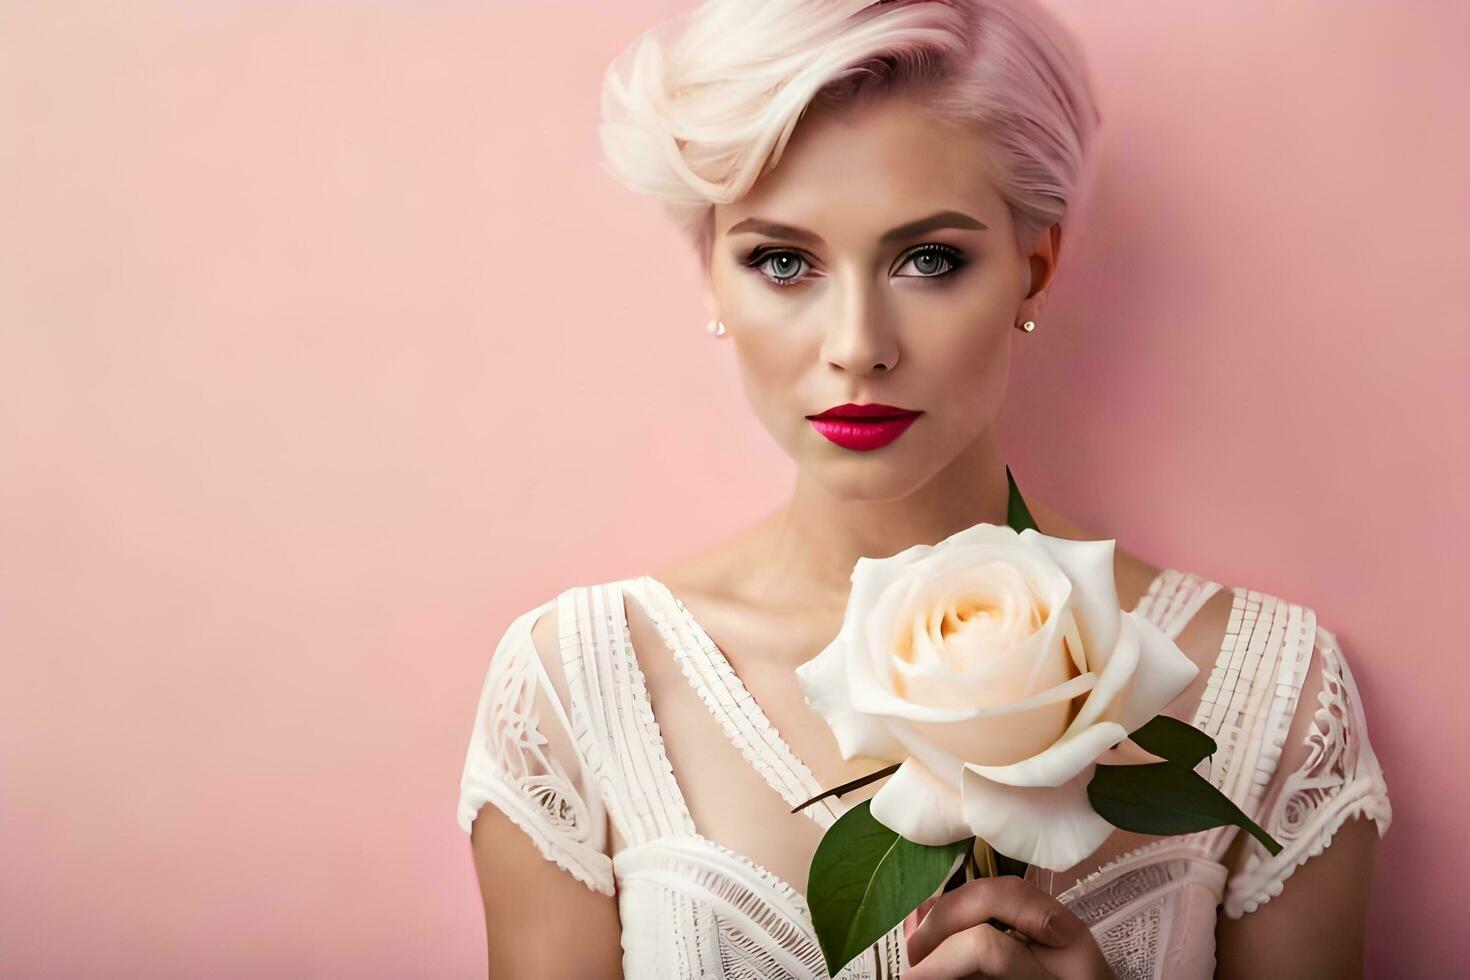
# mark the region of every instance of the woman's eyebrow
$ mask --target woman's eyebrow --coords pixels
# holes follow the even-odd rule
[[[986,230],[989,226],[962,212],[950,210],[936,213],[927,217],[895,227],[880,236],[880,242],[886,244],[940,228],[954,228]],[[749,217],[737,223],[727,230],[726,235],[751,233],[800,241],[819,246],[827,244],[820,236],[810,230],[757,217]]]

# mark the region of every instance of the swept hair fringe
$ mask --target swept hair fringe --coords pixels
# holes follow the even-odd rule
[[[1062,219],[1084,173],[1094,133],[1100,121],[1080,46],[1068,29],[1034,0],[707,0],[688,12],[645,31],[616,57],[604,75],[599,130],[604,170],[632,191],[658,200],[708,264],[712,242],[714,204],[735,202],[777,164],[801,117],[815,106],[827,110],[913,86],[924,85],[927,108],[986,137],[975,164],[985,169],[1013,213],[1018,246],[1027,247],[1044,227]]]

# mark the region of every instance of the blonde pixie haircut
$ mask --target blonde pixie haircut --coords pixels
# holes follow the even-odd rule
[[[1099,117],[1080,47],[1065,26],[1033,0],[708,0],[689,12],[644,32],[613,61],[603,80],[600,133],[604,170],[631,190],[655,198],[693,243],[707,271],[713,242],[713,204],[737,201],[780,157],[800,118],[811,106],[834,107],[910,86],[923,86],[925,106],[987,138],[977,159],[1011,211],[1018,247],[1027,249],[1044,227],[1060,221],[1077,193]]]

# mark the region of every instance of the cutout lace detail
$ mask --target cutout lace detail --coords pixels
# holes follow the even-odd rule
[[[1264,850],[1255,845],[1246,860],[1244,869],[1231,881],[1224,908],[1232,918],[1240,918],[1281,893],[1285,881],[1302,863],[1326,850],[1338,828],[1350,817],[1361,815],[1375,821],[1380,838],[1386,833],[1393,817],[1384,774],[1366,734],[1366,720],[1354,680],[1334,634],[1319,626],[1316,630],[1316,649],[1322,659],[1322,689],[1318,692],[1312,727],[1306,738],[1310,753],[1298,770],[1288,775],[1263,827],[1284,846],[1279,854],[1263,858]]]
[[[1071,910],[1090,925],[1101,923],[1118,911],[1129,906],[1142,897],[1154,893],[1183,875],[1188,870],[1186,861],[1175,859],[1146,864],[1114,877],[1108,883],[1071,903]]]
[[[459,824],[468,833],[481,806],[488,803],[498,808],[529,836],[542,855],[595,891],[612,896],[615,887],[610,856],[605,853],[605,814],[596,795],[584,795],[578,781],[542,748],[548,743],[536,705],[538,692],[555,704],[556,695],[530,637],[531,624],[552,604],[545,603],[519,616],[507,630],[491,658],[478,710],[472,739],[461,783]]]
[[[1165,899],[1160,896],[1096,937],[1100,947],[1117,980],[1153,980],[1160,975],[1158,965],[1162,924],[1165,918]]]

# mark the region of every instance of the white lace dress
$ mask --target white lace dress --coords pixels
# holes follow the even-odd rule
[[[673,773],[629,635],[624,602],[630,595],[648,612],[668,648],[642,655],[671,655],[744,758],[791,807],[825,790],[785,743],[708,635],[662,582],[644,576],[569,589],[515,617],[495,647],[476,715],[461,784],[457,821],[467,833],[483,805],[498,807],[531,837],[545,857],[597,892],[617,897],[622,927],[623,971],[627,978],[826,978],[806,899],[795,888],[742,854],[700,835]],[[1276,896],[1297,866],[1324,850],[1343,821],[1358,814],[1375,820],[1380,837],[1389,828],[1391,809],[1383,773],[1368,740],[1362,706],[1338,642],[1308,608],[1237,586],[1230,622],[1193,723],[1216,739],[1219,749],[1199,770],[1284,845],[1274,858],[1252,840],[1244,866],[1232,875],[1220,861],[1238,829],[1232,826],[1155,840],[1118,856],[1056,896],[1089,925],[1119,978],[1200,978],[1213,976],[1217,914],[1239,918]],[[1137,608],[1173,638],[1222,585],[1172,568],[1158,575]],[[899,977],[908,963],[901,924],[838,974],[844,980]],[[531,640],[531,628],[542,613],[555,610],[568,702],[563,704]],[[1275,772],[1293,716],[1312,711],[1306,760],[1294,773]],[[852,803],[830,798],[802,811],[825,829]],[[575,747],[575,772],[545,751],[548,728]],[[1312,657],[1322,661],[1313,701],[1298,704]],[[608,819],[624,844],[611,854]]]

